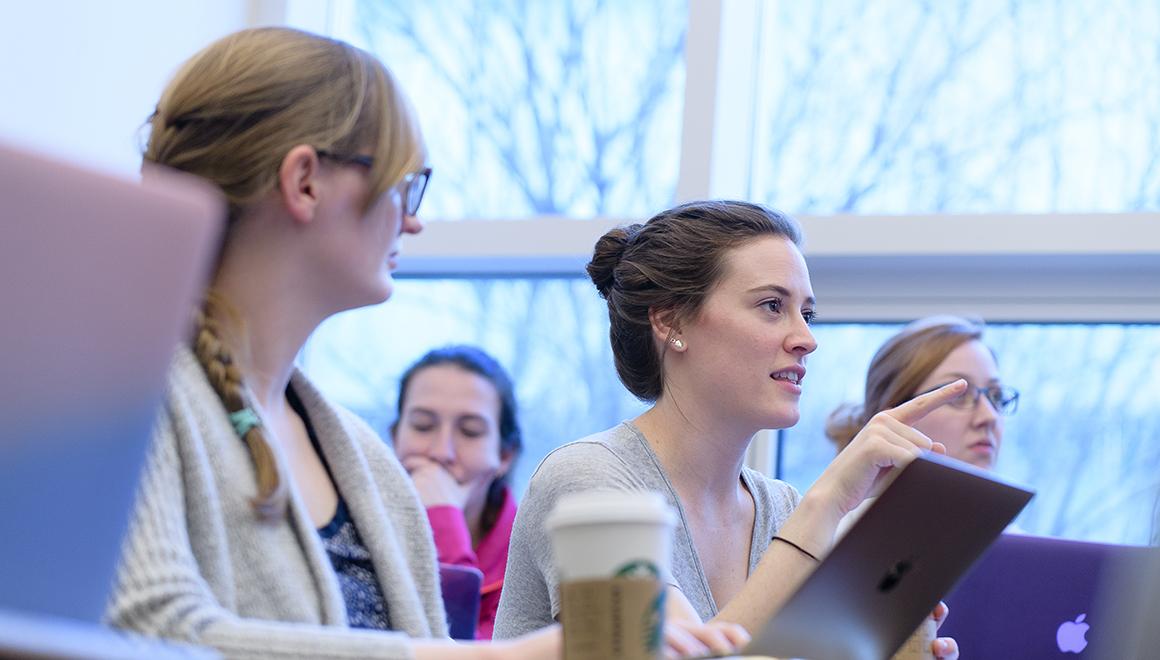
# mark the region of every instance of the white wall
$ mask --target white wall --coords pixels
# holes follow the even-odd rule
[[[269,22],[271,3],[246,0],[103,0],[0,0],[0,141],[21,145],[124,174],[135,174],[140,162],[139,129],[151,111],[163,87],[182,61],[218,37],[259,22]]]

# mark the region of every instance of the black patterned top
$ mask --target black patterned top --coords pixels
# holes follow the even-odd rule
[[[384,596],[376,576],[369,552],[363,543],[344,502],[340,497],[334,518],[324,527],[318,530],[328,555],[337,574],[346,605],[349,625],[353,628],[364,628],[386,630],[390,629]]]
[[[369,552],[361,538],[344,500],[339,492],[335,515],[328,524],[318,529],[324,547],[336,573],[346,606],[348,625],[353,628],[390,630],[389,615],[384,594],[378,581]],[[304,407],[291,387],[286,392],[289,403],[302,419],[316,453],[330,475],[330,470],[312,425]]]

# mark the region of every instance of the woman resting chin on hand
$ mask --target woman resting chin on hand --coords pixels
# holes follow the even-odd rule
[[[400,381],[397,421],[391,426],[396,454],[410,475],[428,515],[440,563],[474,567],[483,574],[480,609],[476,633],[477,639],[490,639],[505,572],[512,525],[516,514],[515,498],[508,485],[508,477],[523,447],[513,386],[509,375],[492,356],[472,346],[449,346],[430,351],[407,369]]]

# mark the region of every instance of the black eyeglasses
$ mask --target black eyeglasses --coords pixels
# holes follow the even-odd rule
[[[400,183],[401,196],[405,213],[410,216],[416,216],[432,172],[431,167],[426,167],[418,171],[406,174]],[[338,154],[323,150],[316,150],[317,156],[337,162],[362,166],[369,170],[373,168],[374,160],[371,156],[359,154]]]
[[[998,385],[976,386],[968,382],[968,388],[959,396],[945,403],[950,407],[963,410],[975,409],[981,395],[985,397],[995,410],[1004,416],[1014,414],[1018,408],[1019,392],[1013,388]],[[934,391],[950,383],[945,383],[915,395],[916,396]]]
[[[339,154],[319,149],[315,149],[317,155],[321,158],[332,160],[339,163],[359,165],[369,170],[373,168],[374,160],[372,156],[357,154]]]
[[[406,215],[415,216],[422,200],[432,172],[431,167],[426,167],[418,171],[409,173],[402,178],[402,199]]]

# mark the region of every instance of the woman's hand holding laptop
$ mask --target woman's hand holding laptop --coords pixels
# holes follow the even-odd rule
[[[814,558],[823,558],[831,549],[839,520],[869,496],[877,495],[891,482],[900,469],[928,450],[945,454],[945,447],[910,426],[931,412],[961,395],[968,384],[960,379],[874,416],[845,450],[841,452],[806,493],[795,511],[778,532],[778,536],[786,538],[810,553],[809,557],[786,544],[773,544],[751,576],[745,588],[723,608],[715,619],[739,623],[752,632],[759,629],[780,607],[813,569]],[[933,641],[932,651],[937,658],[958,658],[957,644],[948,637]],[[786,566],[787,561],[796,561],[805,568],[794,576],[787,577]],[[947,614],[943,604],[933,613],[939,625]]]

